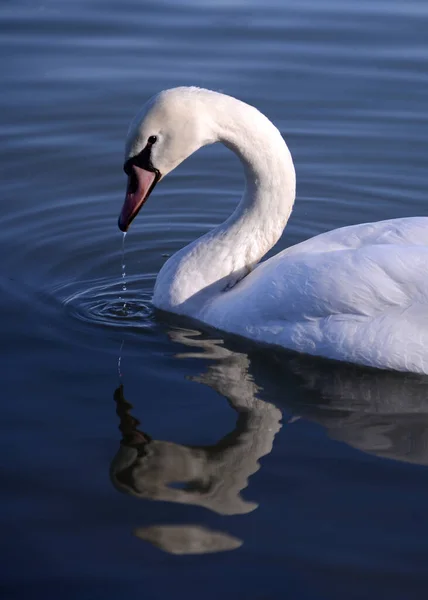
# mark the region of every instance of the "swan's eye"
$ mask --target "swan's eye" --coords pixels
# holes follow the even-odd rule
[[[153,135],[148,138],[148,143],[150,144],[154,144],[157,140],[157,136]]]

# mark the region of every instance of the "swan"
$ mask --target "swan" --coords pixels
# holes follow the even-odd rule
[[[239,205],[228,219],[169,258],[158,273],[153,296],[154,306],[160,310],[186,316],[219,330],[272,346],[277,346],[307,354],[384,369],[428,373],[428,217],[402,218],[339,228],[316,236],[284,250],[268,260],[260,261],[279,239],[289,218],[295,198],[295,170],[290,152],[278,129],[257,109],[228,95],[195,87],[180,87],[162,91],[147,102],[131,123],[126,140],[124,170],[128,177],[126,196],[119,218],[119,228],[125,232],[159,181],[199,148],[219,141],[238,155],[243,166],[246,180],[245,190]]]

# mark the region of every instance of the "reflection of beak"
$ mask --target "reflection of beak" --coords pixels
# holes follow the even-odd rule
[[[134,164],[128,178],[128,180],[126,196],[118,222],[119,229],[124,232],[127,231],[132,221],[136,216],[154,188],[160,177],[159,171],[150,171],[142,168]]]
[[[120,419],[120,423],[119,428],[122,433],[122,439],[121,444],[131,447],[136,447],[140,448],[149,443],[152,439],[149,435],[137,429],[140,423],[137,419],[130,414],[131,409],[134,407],[125,399],[124,394],[123,386],[122,384],[114,391],[114,399],[116,403],[116,412]]]

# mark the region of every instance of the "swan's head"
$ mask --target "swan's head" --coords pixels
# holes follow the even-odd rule
[[[158,181],[181,163],[191,154],[204,145],[216,141],[208,107],[211,97],[219,94],[196,88],[177,88],[164,91],[149,100],[131,123],[126,142],[124,170],[128,177],[126,196],[119,220],[119,228],[125,232],[153,190]]]

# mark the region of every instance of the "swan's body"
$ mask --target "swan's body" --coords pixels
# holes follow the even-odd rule
[[[202,145],[221,141],[238,155],[245,168],[246,189],[239,206],[227,221],[178,252],[167,261],[158,275],[153,300],[156,307],[193,318],[226,332],[305,353],[381,368],[428,373],[428,217],[405,218],[341,228],[315,237],[288,249],[260,264],[260,260],[279,239],[290,215],[295,197],[295,173],[290,153],[280,133],[266,117],[252,107],[228,96],[195,88],[179,88],[163,92],[148,103],[131,127],[127,144],[127,173],[134,171],[119,226],[125,231],[159,178],[171,170]],[[147,169],[152,173],[146,183]]]

